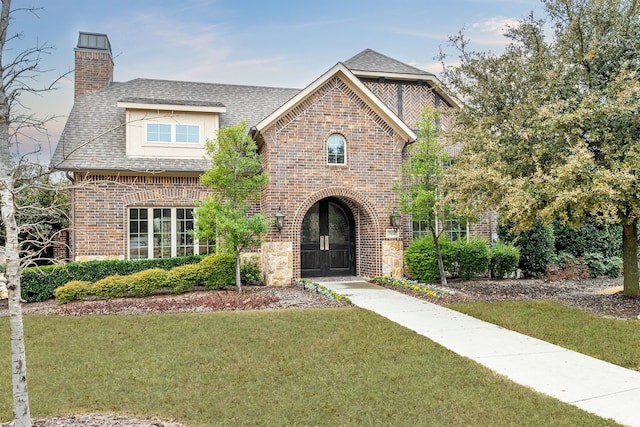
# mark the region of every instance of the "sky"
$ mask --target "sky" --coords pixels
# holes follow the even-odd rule
[[[12,40],[5,48],[3,62],[14,54],[37,43],[52,46],[51,52],[42,56],[40,66],[45,72],[32,82],[36,88],[45,87],[58,76],[74,69],[74,51],[80,31],[108,34],[114,58],[114,81],[121,82],[137,78],[145,78],[298,88],[302,89],[337,63],[345,61],[367,48],[438,75],[442,68],[436,57],[441,50],[452,53],[448,38],[463,29],[474,50],[500,53],[505,46],[504,29],[533,12],[541,18],[543,7],[540,0],[322,0],[73,0],[13,0],[9,36],[19,33],[22,38]],[[55,91],[26,96],[20,102],[34,115],[58,117],[47,125],[47,134],[30,134],[31,140],[22,139],[22,152],[33,143],[43,145],[39,160],[46,161],[55,147],[73,103],[73,73],[58,83]]]

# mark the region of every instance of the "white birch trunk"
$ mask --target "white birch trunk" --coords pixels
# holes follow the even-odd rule
[[[6,274],[10,320],[10,337],[11,345],[13,396],[13,408],[15,427],[31,427],[31,421],[27,389],[27,368],[21,305],[19,235],[19,230],[15,215],[16,211],[14,182],[11,168],[10,147],[10,108],[7,93],[7,82],[3,80],[0,89],[0,206],[5,229]],[[7,34],[11,4],[11,0],[2,0],[2,9],[0,20],[0,62],[4,76],[4,50]]]

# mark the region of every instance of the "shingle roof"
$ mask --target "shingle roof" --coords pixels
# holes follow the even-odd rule
[[[377,72],[399,74],[415,74],[433,76],[433,74],[394,59],[369,49],[366,49],[344,62],[345,66],[352,71],[362,71]]]
[[[220,126],[230,126],[246,120],[251,127],[298,93],[299,89],[276,88],[176,81],[141,79],[136,79],[125,83],[114,83],[110,87],[100,91],[76,97],[74,104],[51,162],[55,167],[62,170],[197,172],[201,172],[210,167],[210,160],[180,160],[161,158],[132,158],[126,156],[125,119],[125,108],[116,107],[118,101],[142,99],[147,103],[154,99],[161,103],[187,102],[191,105],[225,105],[228,111],[220,114]]]
[[[249,86],[162,80],[136,79],[123,83],[113,83],[110,87],[100,91],[76,97],[74,104],[52,159],[54,167],[61,170],[98,171],[151,171],[200,173],[210,167],[210,161],[203,159],[196,160],[157,158],[134,158],[126,156],[125,108],[116,106],[119,101],[154,104],[226,107],[226,112],[220,113],[220,127],[230,126],[246,120],[249,126],[256,125],[301,91],[297,89]],[[346,68],[361,76],[367,73],[398,74],[433,77],[432,74],[376,52],[370,49],[366,49],[343,63]]]

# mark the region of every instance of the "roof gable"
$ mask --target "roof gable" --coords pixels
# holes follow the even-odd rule
[[[273,124],[306,99],[331,79],[336,76],[340,77],[353,90],[404,139],[413,141],[417,138],[414,132],[376,96],[342,63],[338,63],[280,107],[271,114],[261,121],[254,127],[255,131],[260,132]]]
[[[392,74],[406,74],[417,75],[421,75],[434,77],[433,74],[381,54],[370,49],[366,49],[344,62],[344,65],[355,74],[357,71],[364,72],[385,73]]]

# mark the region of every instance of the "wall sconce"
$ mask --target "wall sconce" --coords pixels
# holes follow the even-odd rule
[[[282,213],[279,206],[278,210],[275,215],[275,224],[279,232],[284,228],[284,224],[285,216],[283,212]]]
[[[392,212],[390,216],[390,223],[393,228],[397,230],[400,226],[400,222],[401,216],[399,212],[398,213],[397,208],[394,207]]]

